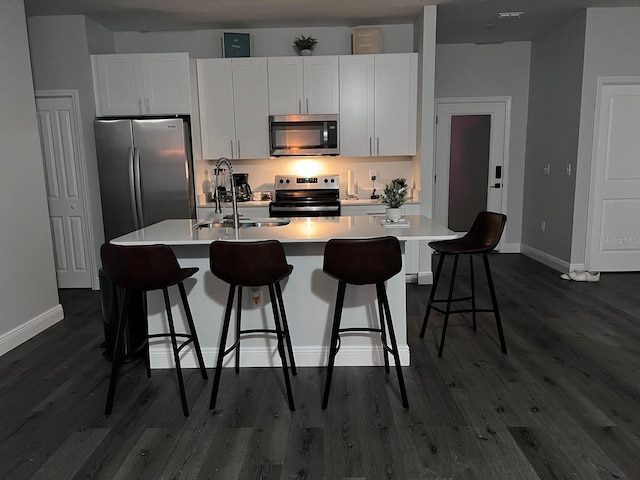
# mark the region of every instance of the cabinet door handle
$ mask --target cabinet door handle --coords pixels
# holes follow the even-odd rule
[[[309,101],[307,97],[306,102],[306,113],[309,114]]]
[[[237,143],[237,157],[240,158],[241,158],[240,141],[238,138]]]
[[[300,114],[304,113],[302,111],[302,105],[300,97],[299,100],[299,114]]]
[[[377,147],[377,151],[376,155],[379,156],[380,154],[380,140],[378,136],[376,139]]]
[[[231,158],[235,158],[233,153],[234,151],[234,149],[233,140],[230,140],[231,156]]]
[[[143,112],[142,99],[140,99],[138,100],[139,106],[139,113],[141,114],[145,113]]]
[[[150,102],[148,96],[146,99],[145,97],[146,109],[146,113],[150,113]]]
[[[372,145],[372,137],[369,137],[369,152],[370,156],[373,156]]]

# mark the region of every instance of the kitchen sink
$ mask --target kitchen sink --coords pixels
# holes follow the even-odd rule
[[[240,218],[239,223],[239,228],[256,227],[273,227],[286,225],[290,223],[290,219],[286,218]],[[199,222],[194,225],[194,229],[217,228],[233,228],[233,220],[228,218],[216,220],[208,220]]]

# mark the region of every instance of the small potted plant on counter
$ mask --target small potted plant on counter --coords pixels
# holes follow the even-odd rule
[[[386,210],[387,219],[392,222],[396,222],[401,218],[402,214],[401,206],[407,201],[408,187],[405,178],[396,178],[384,186],[383,193],[380,197],[380,201],[388,207]]]
[[[300,36],[295,38],[294,43],[294,49],[298,55],[306,56],[311,55],[316,46],[318,42],[316,39],[310,36],[305,36],[301,34]]]

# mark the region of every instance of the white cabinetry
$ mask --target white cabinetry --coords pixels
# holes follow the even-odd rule
[[[269,97],[269,114],[274,115],[303,114],[338,114],[339,106],[338,72],[339,66],[338,56],[313,56],[311,57],[268,57]]]
[[[215,159],[223,156],[231,159],[246,158],[264,158],[269,156],[268,127],[268,103],[267,58],[235,58],[233,59],[197,59],[198,92],[202,146],[202,156],[206,159]]]
[[[92,55],[92,62],[97,116],[123,115],[190,114],[190,101],[188,59],[188,53],[167,53],[165,54],[124,54]]]
[[[339,56],[340,85],[340,151],[342,156],[379,156],[416,155],[417,111],[417,53],[403,53],[401,54]]]

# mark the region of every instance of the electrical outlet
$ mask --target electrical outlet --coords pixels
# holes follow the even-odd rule
[[[545,164],[543,170],[544,175],[550,175],[550,164]]]
[[[546,228],[546,221],[544,220],[542,220],[540,226],[541,231],[544,232],[545,232]]]
[[[370,170],[369,172],[369,176],[371,181],[375,181],[377,178],[377,171],[375,170]]]
[[[571,176],[572,172],[572,164],[568,163],[566,167],[566,174],[567,176]]]

